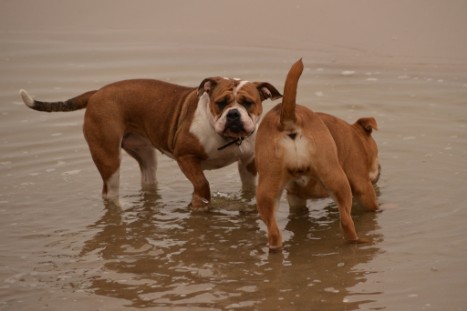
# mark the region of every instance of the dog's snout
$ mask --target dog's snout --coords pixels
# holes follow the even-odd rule
[[[239,111],[236,109],[232,109],[227,113],[227,117],[226,115],[228,121],[235,121],[239,120],[241,116]]]
[[[370,177],[372,184],[376,184],[378,181],[381,175],[381,166],[379,163],[378,166],[377,171],[375,175],[371,176]]]
[[[226,130],[228,129],[230,132],[235,133],[239,133],[243,131],[244,130],[243,125],[241,113],[238,109],[232,109],[227,112],[226,117]]]

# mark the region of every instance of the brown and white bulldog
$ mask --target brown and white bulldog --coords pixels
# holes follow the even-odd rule
[[[259,178],[256,196],[259,214],[267,226],[269,249],[273,251],[281,249],[282,243],[281,235],[275,217],[281,193],[287,189],[289,206],[306,206],[306,199],[332,197],[338,206],[340,214],[340,222],[345,238],[352,242],[365,242],[357,236],[351,213],[353,194],[359,203],[371,210],[377,209],[378,205],[373,185],[378,179],[380,172],[377,145],[371,136],[372,130],[378,128],[374,118],[361,118],[355,124],[351,125],[340,119],[327,114],[317,113],[303,106],[295,104],[298,80],[303,70],[303,64],[300,59],[290,69],[285,83],[283,101],[265,115],[258,129],[256,145],[256,162]]]
[[[62,102],[47,102],[37,101],[30,97],[25,90],[20,90],[20,94],[25,104],[33,109],[41,111],[70,111],[86,108],[83,129],[93,160],[103,180],[102,194],[104,199],[118,204],[119,190],[119,172],[122,148],[138,162],[141,170],[143,187],[151,186],[156,183],[155,171],[156,167],[155,149],[176,160],[181,170],[194,187],[191,203],[193,208],[206,208],[211,199],[210,186],[202,170],[218,169],[237,161],[243,188],[254,187],[256,175],[254,156],[255,131],[262,111],[262,100],[282,97],[275,87],[266,82],[251,82],[219,77],[205,78],[197,88],[186,87],[156,80],[146,79],[126,80],[110,84],[98,90],[90,91]]]

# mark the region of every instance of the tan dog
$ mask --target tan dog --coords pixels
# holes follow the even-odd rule
[[[380,170],[376,144],[371,136],[371,131],[377,127],[376,122],[373,118],[361,118],[352,126],[342,120],[326,114],[316,113],[305,107],[296,104],[296,95],[298,80],[303,70],[303,64],[300,59],[290,69],[285,83],[283,101],[266,114],[258,129],[256,147],[256,161],[259,178],[256,197],[259,214],[267,226],[269,247],[272,251],[280,249],[282,245],[281,235],[275,218],[275,214],[282,191],[287,188],[289,206],[305,206],[306,199],[332,197],[338,206],[340,214],[340,222],[345,238],[352,242],[363,242],[358,238],[351,215],[352,201],[352,192],[361,204],[372,210],[378,208],[373,183],[377,181]]]
[[[264,82],[251,82],[219,77],[205,78],[197,88],[186,87],[155,80],[144,79],[120,81],[106,86],[96,91],[90,91],[63,102],[43,102],[32,99],[24,90],[19,91],[24,102],[30,108],[41,111],[70,111],[86,108],[83,129],[92,157],[103,180],[102,196],[106,199],[118,204],[120,155],[121,147],[138,162],[141,170],[143,187],[151,186],[156,183],[155,171],[156,167],[155,148],[177,161],[180,168],[194,188],[191,203],[193,208],[205,208],[211,200],[209,184],[202,170],[217,169],[238,161],[239,171],[244,188],[254,187],[256,176],[254,157],[255,130],[262,111],[262,100],[282,97],[272,84]]]

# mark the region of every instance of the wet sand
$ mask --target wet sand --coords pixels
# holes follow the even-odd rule
[[[0,1],[0,310],[105,310],[140,309],[175,310],[377,310],[462,310],[466,302],[465,197],[467,174],[467,42],[465,36],[467,3],[463,1],[389,1],[301,1],[272,4],[268,1],[232,2],[208,1],[99,1],[69,2],[47,1]],[[100,197],[100,181],[81,132],[83,111],[51,114],[27,110],[16,92],[23,87],[38,99],[62,100],[120,79],[150,77],[195,87],[206,76],[218,75],[270,82],[281,90],[288,67],[301,56],[306,67],[299,84],[299,101],[315,110],[334,114],[350,122],[367,115],[376,117],[380,129],[374,135],[379,147],[384,172],[378,184],[379,199],[385,208],[382,213],[370,214],[356,207],[353,215],[359,233],[373,240],[372,244],[356,246],[343,243],[336,208],[328,199],[309,203],[309,209],[291,212],[283,199],[277,217],[284,236],[283,254],[267,254],[266,231],[255,210],[254,203],[242,198],[235,165],[207,174],[215,197],[210,213],[191,213],[187,207],[192,189],[173,161],[159,154],[158,190],[143,192],[139,187],[139,169],[131,158],[123,156],[121,190],[124,204],[121,209],[105,206]],[[278,102],[265,102],[265,111]]]

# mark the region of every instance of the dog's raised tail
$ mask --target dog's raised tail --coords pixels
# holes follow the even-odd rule
[[[283,98],[281,109],[280,122],[282,130],[293,130],[295,126],[296,120],[296,114],[295,112],[298,81],[303,71],[304,66],[301,58],[292,65],[289,71],[285,82]]]
[[[40,111],[50,112],[61,111],[72,111],[82,109],[86,107],[89,99],[96,91],[90,91],[65,101],[51,102],[46,102],[34,100],[24,89],[20,89],[19,93],[23,101],[26,105],[32,109]]]

